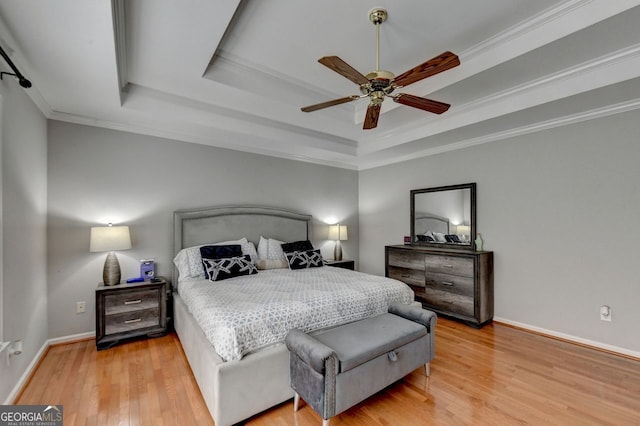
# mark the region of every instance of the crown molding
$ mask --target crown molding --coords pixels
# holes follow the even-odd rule
[[[535,123],[528,125],[489,134],[446,145],[418,151],[408,155],[396,156],[388,156],[384,159],[371,161],[362,160],[359,164],[358,170],[364,170],[411,160],[466,148],[515,137],[596,119],[640,109],[640,98],[585,111]]]

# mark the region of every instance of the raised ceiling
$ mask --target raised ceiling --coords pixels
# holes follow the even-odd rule
[[[488,0],[322,1],[88,0],[0,0],[0,42],[34,86],[26,91],[48,118],[130,131],[191,142],[354,169],[364,169],[640,108],[640,0]],[[388,9],[389,19],[381,26],[381,67],[398,74],[450,49],[460,56],[461,66],[405,87],[402,91],[451,103],[451,109],[440,117],[386,100],[377,129],[361,130],[367,99],[310,113],[302,113],[299,107],[358,93],[357,86],[317,62],[321,56],[337,55],[364,74],[375,69],[375,29],[368,19],[368,10],[379,6]]]

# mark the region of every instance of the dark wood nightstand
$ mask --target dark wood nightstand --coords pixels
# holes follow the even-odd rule
[[[136,283],[107,286],[100,284],[96,290],[96,345],[98,350],[109,348],[127,339],[144,336],[149,337],[157,337],[167,334],[167,299],[168,281],[159,276],[155,281],[147,281]]]
[[[353,260],[325,260],[327,266],[332,266],[342,268],[344,269],[355,270],[355,261]]]

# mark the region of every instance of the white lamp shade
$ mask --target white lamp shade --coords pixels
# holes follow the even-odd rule
[[[343,241],[348,240],[348,236],[347,225],[329,225],[329,234],[328,239],[330,240]]]
[[[456,233],[459,235],[469,235],[470,233],[470,226],[466,225],[458,225],[456,228]]]
[[[91,227],[90,248],[90,252],[100,252],[122,250],[126,250],[131,248],[131,242],[129,228],[128,226],[107,226],[103,227]]]

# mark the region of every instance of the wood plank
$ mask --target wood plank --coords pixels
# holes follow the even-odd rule
[[[477,330],[457,322],[440,318],[436,331],[436,357],[431,366],[432,376],[425,377],[421,368],[332,420],[330,424],[355,426],[435,424],[440,425],[559,424],[602,425],[640,425],[640,362],[572,344],[499,324],[491,324]],[[161,338],[132,342],[97,352],[93,340],[51,347],[16,402],[20,404],[60,403],[64,405],[65,425],[213,425],[176,335],[170,334]],[[293,413],[293,403],[289,401],[249,419],[246,426],[296,425],[300,426],[321,424],[320,416],[303,402],[298,413]]]

